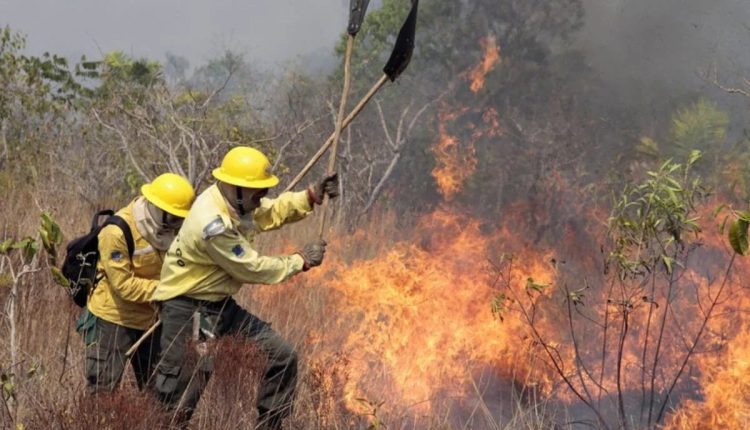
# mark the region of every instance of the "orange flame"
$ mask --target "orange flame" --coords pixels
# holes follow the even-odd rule
[[[487,264],[500,258],[498,250],[516,253],[507,281],[509,289],[520,291],[520,299],[555,302],[536,327],[556,354],[566,374],[585,362],[591,370],[589,377],[609,399],[620,389],[641,394],[647,384],[638,371],[654,363],[654,327],[662,314],[668,318],[654,383],[656,397],[662,397],[685,357],[685,348],[700,329],[704,303],[717,293],[716,268],[726,261],[725,237],[704,233],[705,253],[698,270],[688,270],[680,276],[695,294],[677,294],[666,314],[665,297],[635,296],[620,300],[605,286],[577,289],[593,321],[614,324],[618,315],[628,315],[629,331],[622,353],[622,381],[616,379],[613,369],[620,333],[614,327],[603,335],[587,324],[593,335],[578,339],[582,360],[577,362],[566,325],[564,300],[550,298],[545,290],[537,299],[529,299],[525,285],[531,279],[535,285],[554,285],[558,283],[551,252],[523,235],[557,213],[543,214],[521,201],[506,206],[502,224],[488,227],[459,209],[440,208],[421,219],[411,232],[396,231],[397,240],[384,250],[352,262],[345,261],[335,251],[322,268],[305,276],[312,282],[325,283],[333,329],[314,334],[315,352],[344,351],[350,360],[344,394],[348,408],[359,411],[357,398],[414,406],[411,410],[429,411],[437,398],[465,396],[478,374],[487,371],[502,378],[518,380],[548,395],[547,387],[559,386],[560,378],[550,372],[549,360],[543,365],[533,361],[543,357],[538,340],[529,335],[528,326],[517,313],[499,323],[490,306],[499,293]],[[666,422],[669,429],[750,428],[750,336],[745,334],[750,323],[744,313],[737,313],[746,320],[731,321],[724,317],[710,320],[705,329],[713,337],[712,347],[721,352],[692,360],[682,378],[701,383],[703,399],[684,401]],[[439,138],[432,148],[437,163],[432,175],[445,202],[451,202],[478,167],[477,142],[502,135],[498,111],[454,108],[443,105],[437,114]],[[577,223],[558,237],[563,247],[581,255],[579,266],[594,274],[599,267],[596,255],[581,238],[588,225]],[[499,62],[499,51],[493,37],[482,40],[486,58],[470,71],[470,89],[476,93],[483,87],[486,74]],[[350,239],[333,247],[389,238],[376,229],[390,223],[379,219]],[[546,189],[556,196],[580,192],[553,169]],[[578,216],[600,223],[607,216],[604,209],[584,206],[573,208]],[[750,294],[740,288],[733,306],[747,308]],[[569,389],[555,391],[555,400],[577,401]],[[730,282],[737,287],[750,276],[746,266]],[[569,383],[583,393],[581,383],[574,378]],[[712,218],[709,209],[702,214],[703,220]]]
[[[508,377],[513,370],[517,377],[531,378],[532,371],[522,335],[523,331],[517,321],[510,319],[501,324],[491,311],[490,303],[497,292],[493,287],[487,268],[491,243],[509,232],[503,231],[496,238],[481,234],[479,221],[445,210],[438,210],[422,219],[415,233],[415,240],[422,243],[398,242],[389,250],[374,258],[335,268],[335,280],[328,284],[338,292],[340,307],[357,311],[344,313],[338,325],[347,328],[349,333],[343,344],[343,350],[349,351],[351,360],[351,380],[345,391],[348,405],[357,410],[357,398],[397,400],[401,403],[418,405],[415,409],[428,410],[437,397],[460,397],[478,374],[485,370]],[[547,284],[553,282],[554,274],[550,267],[530,256],[512,270],[513,285],[520,289],[529,277],[537,282]]]
[[[476,171],[477,165],[476,151],[472,141],[464,145],[459,144],[458,139],[447,132],[447,122],[455,119],[457,115],[443,111],[438,114],[439,122],[439,139],[432,149],[436,159],[436,166],[432,172],[441,193],[446,200],[450,200],[462,189],[464,181]]]
[[[484,51],[482,61],[471,69],[468,74],[468,77],[470,81],[470,88],[472,92],[476,93],[484,88],[486,76],[501,61],[500,54],[500,48],[494,35],[492,35],[481,39],[480,43]]]
[[[745,327],[739,335],[728,344],[728,348],[724,354],[709,367],[702,369],[707,372],[707,383],[702,389],[704,397],[703,401],[693,400],[687,401],[671,418],[666,428],[674,430],[723,429],[743,429],[750,428],[750,335]]]

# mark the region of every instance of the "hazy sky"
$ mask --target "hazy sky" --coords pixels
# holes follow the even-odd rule
[[[65,55],[76,59],[82,54],[99,58],[99,51],[121,50],[134,55],[162,60],[166,51],[187,57],[193,65],[198,65],[224,48],[228,47],[244,53],[251,59],[269,65],[298,56],[330,56],[338,36],[345,29],[349,0],[0,0],[0,24],[27,33],[29,52],[36,53],[48,51]]]
[[[579,36],[591,62],[602,74],[624,78],[661,80],[665,82],[682,80],[715,64],[723,74],[738,72],[750,72],[750,52],[747,47],[750,42],[750,0],[584,0],[586,11],[586,24]]]
[[[332,61],[332,49],[346,22],[349,0],[0,0],[0,25],[8,25],[27,34],[29,51],[37,54],[46,51],[63,54],[76,61],[82,53],[98,59],[100,51],[121,50],[133,55],[162,60],[167,51],[186,57],[194,67],[228,48],[244,53],[250,62],[258,62],[266,67],[297,57],[303,57],[303,64],[318,66]],[[738,75],[750,69],[750,0],[583,0],[586,10],[585,27],[579,34],[577,47],[582,48],[589,62],[606,82],[614,87],[634,81],[664,86],[694,86],[700,82],[695,73],[716,62],[722,73]],[[372,0],[370,10],[376,8],[380,1]]]

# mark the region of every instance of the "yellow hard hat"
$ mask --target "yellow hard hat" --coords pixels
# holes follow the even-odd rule
[[[146,199],[157,207],[171,214],[182,218],[186,217],[195,197],[194,189],[188,180],[179,175],[171,173],[166,173],[159,176],[150,183],[146,184],[141,187],[141,192]]]
[[[227,153],[223,159],[220,167],[213,170],[212,175],[217,179],[222,182],[240,187],[260,189],[273,187],[279,183],[279,179],[271,173],[271,166],[267,157],[259,151],[253,148],[240,146],[232,149]]]

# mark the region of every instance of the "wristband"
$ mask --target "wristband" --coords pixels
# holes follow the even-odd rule
[[[305,272],[309,270],[311,268],[301,252],[296,253],[303,259],[303,266],[302,271]]]
[[[311,206],[316,204],[318,205],[322,204],[322,200],[318,200],[316,194],[313,190],[313,186],[309,186],[307,189],[307,194],[309,202]]]

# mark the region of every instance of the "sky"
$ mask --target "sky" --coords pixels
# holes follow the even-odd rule
[[[201,65],[227,48],[244,54],[247,60],[268,68],[297,58],[297,63],[318,69],[334,61],[333,47],[346,25],[349,0],[0,0],[0,24],[27,33],[29,53],[39,54],[46,51],[64,55],[75,61],[84,53],[90,58],[100,58],[100,52],[120,50],[132,55],[164,60],[166,51],[186,57],[192,66]],[[587,61],[611,88],[621,87],[629,93],[635,81],[647,92],[653,87],[694,87],[701,84],[699,72],[714,64],[728,80],[737,81],[750,67],[750,0],[582,0],[586,11],[585,26],[578,35],[576,46],[586,54]],[[372,0],[369,9],[374,9],[381,1]]]
[[[61,54],[76,60],[83,54],[91,58],[100,58],[99,52],[121,50],[131,55],[163,60],[167,51],[187,58],[193,66],[198,65],[227,48],[242,52],[250,61],[258,61],[269,67],[299,57],[313,61],[332,57],[333,46],[345,27],[348,13],[348,0],[43,0],[0,0],[0,26],[10,25],[12,29],[26,33],[29,53],[39,54],[47,51]]]

